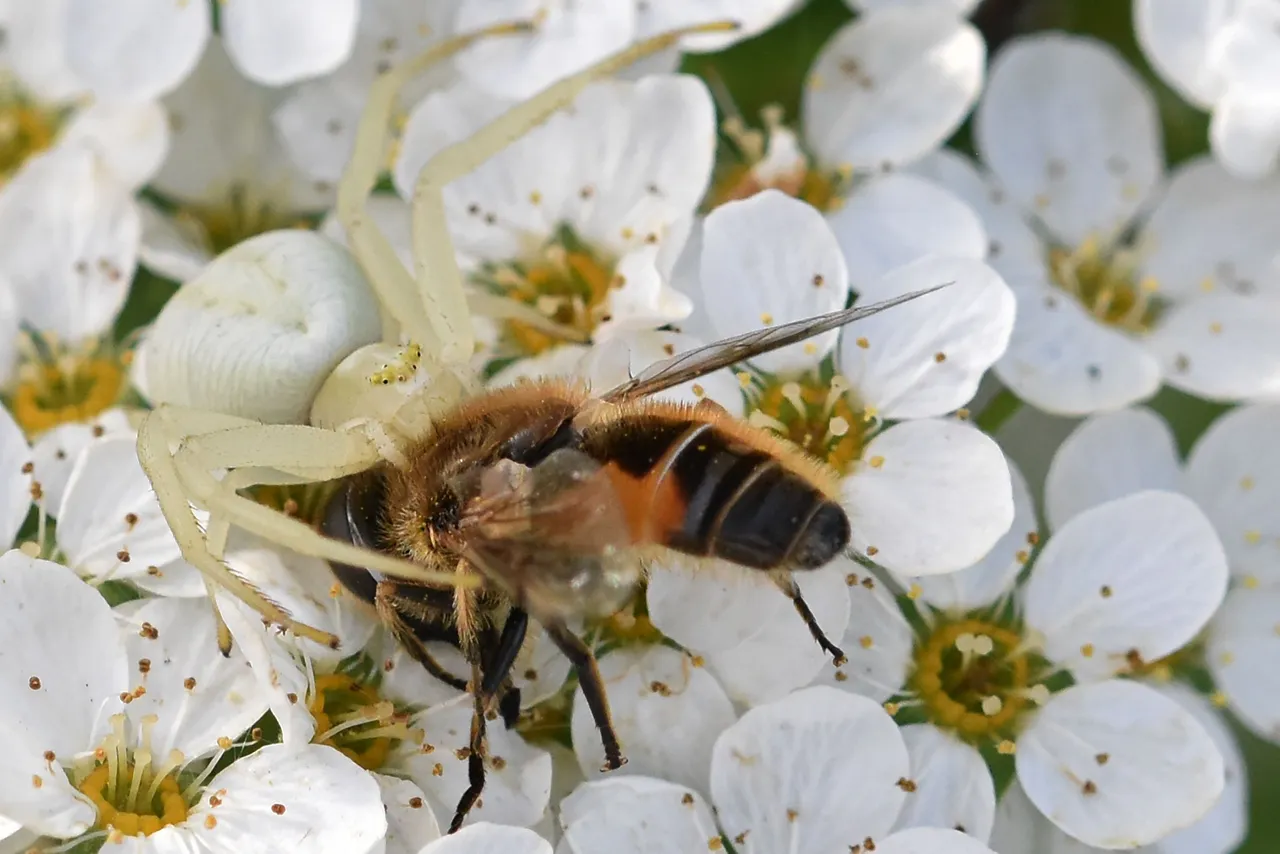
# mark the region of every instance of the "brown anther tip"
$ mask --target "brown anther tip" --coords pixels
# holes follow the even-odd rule
[[[340,648],[340,640],[336,636],[332,636],[327,644],[329,648],[336,651]]]

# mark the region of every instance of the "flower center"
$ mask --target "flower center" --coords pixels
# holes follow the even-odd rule
[[[975,742],[1015,738],[1019,718],[1029,705],[1042,703],[1048,698],[1049,688],[1036,682],[1045,665],[1023,640],[1020,630],[985,619],[964,618],[959,620],[938,623],[926,636],[917,641],[914,653],[914,669],[909,684],[918,697],[930,722],[955,732],[959,737]]]
[[[317,677],[314,694],[307,706],[317,722],[313,743],[331,745],[366,770],[377,770],[386,763],[394,746],[402,739],[422,743],[423,731],[407,727],[409,714],[397,711],[391,702],[382,698],[375,688],[347,674],[335,673]]]
[[[848,383],[839,374],[824,382],[812,372],[797,380],[785,380],[769,376],[759,388],[751,391],[751,411],[748,418],[753,425],[771,429],[787,438],[813,456],[824,461],[841,474],[847,474],[861,456],[868,431],[874,420],[874,412],[866,409],[857,411],[849,393]]]
[[[223,199],[216,203],[179,205],[175,215],[179,227],[190,233],[215,256],[249,238],[269,231],[288,228],[311,228],[312,224],[294,211],[282,209],[253,188],[237,184],[230,188]]]
[[[60,125],[60,114],[42,109],[20,97],[0,96],[0,185],[6,182],[25,162],[28,158],[50,147]]]
[[[331,497],[341,485],[340,479],[313,483],[278,485],[271,484],[252,486],[244,492],[257,503],[272,508],[290,517],[295,518],[313,527],[319,527]]]
[[[17,385],[10,394],[10,407],[15,419],[30,439],[58,425],[89,420],[114,405],[125,389],[126,369],[132,355],[129,351],[117,355],[108,347],[97,345],[84,352],[60,351],[39,334],[23,335],[24,363],[19,367]]]
[[[125,734],[125,715],[118,714],[111,717],[112,733],[94,753],[94,767],[78,782],[77,789],[88,797],[97,808],[98,816],[95,828],[128,836],[149,835],[164,827],[184,822],[188,816],[188,802],[179,786],[177,775],[186,760],[180,750],[172,750],[165,761],[157,763],[150,747],[150,731],[158,720],[155,715],[143,716],[140,746],[128,750]]]
[[[1073,251],[1055,247],[1049,251],[1048,262],[1055,284],[1074,297],[1101,323],[1133,332],[1144,332],[1150,329],[1160,313],[1162,302],[1157,296],[1158,284],[1154,278],[1136,279],[1134,253],[1121,251],[1104,254],[1095,238],[1089,238]]]
[[[762,111],[763,130],[748,129],[738,117],[727,120],[721,125],[724,136],[730,144],[727,156],[719,162],[705,208],[708,211],[724,203],[748,198],[766,189],[775,189],[806,202],[821,211],[828,212],[839,208],[852,180],[852,171],[823,169],[804,152],[795,132],[783,125],[781,108],[773,106]]]
[[[614,263],[589,247],[568,228],[564,226],[551,241],[531,258],[499,265],[489,265],[476,276],[477,281],[497,293],[531,308],[551,322],[577,334],[582,341],[588,341],[599,324],[609,319],[607,301],[610,290],[625,285],[625,280],[614,272]],[[503,358],[537,355],[565,341],[547,329],[518,319],[509,319],[504,323],[499,350]]]

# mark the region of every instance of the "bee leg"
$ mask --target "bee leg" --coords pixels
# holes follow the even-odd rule
[[[834,664],[838,667],[848,662],[847,658],[841,649],[831,642],[818,624],[816,619],[808,605],[805,601],[798,586],[790,573],[774,573],[772,576],[779,589],[790,599],[812,635],[823,650],[832,656]]]
[[[379,581],[376,588],[374,603],[380,620],[390,631],[398,643],[436,679],[460,691],[468,690],[468,682],[452,674],[440,664],[428,650],[423,642],[414,634],[397,607],[398,593],[398,586],[395,582]]]
[[[615,770],[625,764],[626,760],[622,753],[611,719],[605,688],[594,655],[582,640],[574,634],[562,623],[549,622],[544,625],[550,637],[563,654],[569,659],[576,673],[594,721],[600,733],[605,755],[605,764],[602,770]]]
[[[448,833],[452,834],[460,829],[468,814],[479,799],[483,791],[486,773],[484,764],[487,747],[484,699],[477,691],[474,695],[474,706],[471,727],[468,760],[468,786],[458,802]],[[479,684],[480,678],[478,668],[473,668],[473,680]]]
[[[500,636],[492,648],[492,653],[483,665],[483,678],[478,689],[487,715],[497,700],[498,712],[509,730],[514,726],[520,712],[520,691],[513,686],[508,678],[517,657],[524,644],[528,626],[528,614],[523,609],[513,608],[507,617]]]
[[[503,694],[499,702],[499,713],[507,729],[512,729],[517,725],[521,709],[521,692],[518,687],[510,686]]]

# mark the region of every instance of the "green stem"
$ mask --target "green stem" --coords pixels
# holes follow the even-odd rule
[[[1002,388],[983,410],[972,419],[974,424],[985,433],[994,436],[999,429],[1015,414],[1021,409],[1023,401],[1007,388]]]

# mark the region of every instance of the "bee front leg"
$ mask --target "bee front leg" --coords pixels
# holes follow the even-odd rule
[[[600,733],[605,755],[604,771],[616,770],[628,761],[623,755],[611,719],[605,687],[595,657],[587,645],[561,622],[546,622],[544,627],[555,644],[570,661],[576,673],[594,721]]]
[[[473,693],[474,705],[471,725],[468,761],[468,787],[462,795],[456,808],[448,833],[452,834],[460,829],[468,814],[479,799],[483,791],[485,780],[485,762],[487,747],[484,698],[479,689],[481,679],[480,668],[473,665]]]
[[[781,591],[790,599],[815,640],[825,652],[832,656],[833,662],[838,668],[847,662],[847,658],[843,651],[830,640],[818,624],[816,619],[794,579],[789,572],[772,573],[772,578]]]

